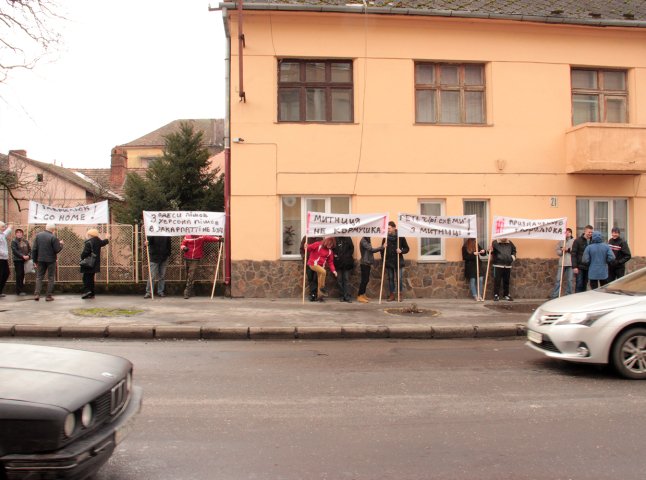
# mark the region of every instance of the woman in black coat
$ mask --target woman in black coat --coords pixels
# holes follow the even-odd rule
[[[109,243],[109,239],[100,239],[98,230],[94,228],[87,230],[87,239],[84,243],[84,247],[81,256],[81,260],[91,257],[93,253],[95,257],[93,266],[81,265],[81,271],[83,275],[83,281],[85,293],[80,297],[83,299],[90,299],[95,297],[95,283],[94,278],[96,273],[100,272],[101,256],[101,248]]]
[[[465,239],[462,249],[462,256],[464,261],[465,273],[465,277],[469,282],[470,290],[474,300],[478,301],[482,300],[483,290],[483,270],[480,256],[486,254],[485,250],[481,248],[481,246],[477,244],[475,239],[471,238],[469,239]],[[476,279],[478,276],[479,288],[479,293],[476,284]]]

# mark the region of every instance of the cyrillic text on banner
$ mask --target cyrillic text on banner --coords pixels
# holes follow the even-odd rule
[[[338,214],[314,212],[308,212],[307,217],[306,236],[311,237],[342,236],[355,237],[381,237],[385,238],[387,234],[388,214],[384,213],[370,214]]]
[[[477,238],[477,224],[476,215],[454,216],[439,216],[398,213],[398,235],[404,237],[443,238]]]
[[[565,236],[565,232],[567,221],[567,217],[551,219],[527,219],[498,216],[493,216],[492,239],[509,238],[543,239],[550,240],[563,240]]]
[[[109,209],[107,200],[98,203],[81,205],[67,208],[50,206],[33,201],[29,201],[28,224],[47,224],[49,223],[71,225],[84,225],[109,224]]]
[[[145,232],[147,236],[172,236],[195,235],[201,235],[224,236],[225,213],[221,212],[185,211],[144,211],[143,214]]]

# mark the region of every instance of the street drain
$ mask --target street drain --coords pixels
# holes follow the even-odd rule
[[[418,308],[416,304],[414,303],[407,307],[404,306],[396,308],[389,308],[385,309],[385,312],[392,315],[412,317],[428,317],[437,316],[441,313],[435,310],[429,309],[422,309]]]

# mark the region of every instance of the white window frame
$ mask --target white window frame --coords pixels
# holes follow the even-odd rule
[[[288,260],[299,259],[301,258],[299,249],[297,249],[295,253],[288,255],[283,253],[283,212],[283,198],[290,197],[300,198],[301,202],[301,236],[294,241],[300,246],[300,243],[305,233],[307,214],[307,204],[309,200],[325,200],[325,213],[331,213],[331,204],[333,198],[348,198],[348,213],[352,213],[352,197],[349,195],[332,195],[328,196],[320,195],[310,195],[306,196],[300,195],[280,195],[280,231],[279,244],[280,258]]]
[[[629,233],[628,228],[630,213],[630,203],[628,198],[624,197],[576,197],[576,218],[578,219],[578,200],[584,200],[589,202],[588,209],[588,221],[583,223],[582,225],[578,225],[578,220],[577,222],[575,236],[577,237],[581,235],[586,224],[591,224],[596,230],[594,211],[595,202],[604,202],[608,204],[608,224],[606,232],[601,232],[605,242],[611,237],[611,230],[614,225],[614,219],[615,215],[614,206],[614,202],[620,200],[626,202],[626,227],[621,229],[621,237],[627,240]]]
[[[466,215],[465,208],[465,202],[482,202],[485,206],[485,216],[483,224],[485,229],[484,234],[484,242],[481,243],[479,238],[477,241],[482,244],[480,246],[486,250],[488,250],[490,235],[489,228],[490,230],[490,199],[480,198],[462,198],[462,204],[463,214]],[[482,233],[478,231],[479,235]]]
[[[425,239],[420,237],[417,243],[417,256],[419,262],[431,262],[446,261],[445,239],[440,237],[440,251],[439,255],[422,255],[422,241]],[[445,199],[420,199],[418,202],[418,207],[417,209],[420,215],[422,214],[422,204],[440,204],[440,216],[446,216],[446,203]]]

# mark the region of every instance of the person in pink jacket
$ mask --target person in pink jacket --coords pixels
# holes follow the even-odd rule
[[[181,248],[185,262],[187,277],[184,293],[184,298],[187,299],[194,294],[194,279],[199,261],[204,255],[203,246],[205,242],[219,242],[221,238],[213,236],[204,236],[186,235],[181,243]]]
[[[335,245],[335,239],[332,237],[328,237],[323,240],[308,245],[307,250],[309,255],[307,264],[317,275],[318,284],[317,297],[318,301],[323,301],[323,297],[327,295],[327,291],[325,287],[326,275],[325,265],[328,265],[331,272],[336,278],[337,274],[334,264],[334,254],[332,249]]]

